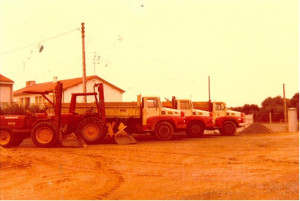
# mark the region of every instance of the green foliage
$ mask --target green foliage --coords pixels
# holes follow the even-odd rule
[[[233,110],[242,112],[246,114],[253,114],[254,116],[254,121],[263,122],[269,122],[269,114],[271,113],[272,118],[272,122],[282,122],[284,119],[284,103],[283,98],[279,97],[281,96],[277,96],[275,97],[269,97],[265,99],[262,103],[262,107],[260,109],[257,105],[251,104],[253,105],[246,104],[242,107],[240,107],[230,108]],[[290,108],[292,107],[297,109],[298,120],[299,118],[299,93],[296,93],[293,97],[293,98],[289,100],[287,98],[287,107]]]
[[[24,115],[26,114],[26,110],[28,110],[32,113],[42,113],[46,111],[45,107],[42,107],[38,105],[32,105],[28,106],[28,105],[25,106],[14,103],[13,104],[1,106],[0,109],[0,115]]]

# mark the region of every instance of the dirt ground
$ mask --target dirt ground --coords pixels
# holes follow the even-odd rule
[[[0,171],[0,199],[104,199],[108,200],[127,199],[251,199],[299,199],[299,133],[265,133],[263,134],[242,134],[227,137],[216,134],[209,134],[202,138],[188,138],[184,135],[178,135],[169,141],[157,141],[153,137],[146,135],[135,136],[139,143],[132,145],[118,145],[109,143],[98,145],[90,145],[85,148],[64,147],[44,149],[35,147],[29,139],[25,140],[20,147],[1,150]]]

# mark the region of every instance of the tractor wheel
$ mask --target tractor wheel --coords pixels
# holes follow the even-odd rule
[[[6,148],[14,146],[15,138],[15,134],[11,129],[7,128],[0,128],[0,144],[2,147],[6,147]]]
[[[228,136],[231,135],[235,135],[236,133],[236,126],[234,122],[230,121],[225,121],[227,122],[224,122],[220,130],[221,134],[224,135]]]
[[[82,137],[87,144],[92,144],[101,143],[103,139],[107,132],[107,129],[102,120],[96,117],[90,117],[83,119],[80,123],[78,127],[78,132]]]
[[[168,122],[161,122],[159,123],[158,123],[155,129],[155,137],[156,135],[157,139],[162,140],[167,140],[171,139],[174,133],[174,129],[172,125]]]
[[[191,122],[190,122],[187,127],[186,131],[189,137],[199,137],[203,136],[204,131],[205,127],[204,127],[203,123],[195,121]]]
[[[36,124],[32,130],[31,133],[31,137],[34,144],[39,147],[53,147],[57,141],[59,136],[58,135],[57,129],[49,122],[41,122],[37,124]]]

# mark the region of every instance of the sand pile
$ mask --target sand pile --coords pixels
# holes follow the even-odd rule
[[[273,132],[262,124],[258,123],[254,123],[252,124],[248,127],[242,131],[238,133],[241,134],[251,134],[266,133],[271,133]]]

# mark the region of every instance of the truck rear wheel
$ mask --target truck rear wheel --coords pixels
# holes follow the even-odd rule
[[[54,146],[58,138],[58,133],[54,126],[49,122],[41,122],[37,124],[36,124],[32,130],[31,134],[32,140],[35,145],[39,147],[50,147]]]
[[[220,130],[221,134],[224,135],[228,136],[231,135],[235,135],[236,133],[236,126],[234,122],[230,121],[225,121],[227,122],[224,122]]]
[[[168,122],[161,122],[159,123],[158,123],[155,129],[155,137],[156,135],[157,139],[162,140],[167,140],[171,139],[174,133],[174,129],[172,125]]]
[[[107,132],[106,126],[104,124],[99,118],[95,117],[89,117],[81,121],[78,127],[78,132],[82,137],[87,144],[91,144],[100,143],[103,139]]]
[[[11,129],[7,128],[0,128],[0,144],[2,147],[6,147],[6,148],[14,146],[15,139],[15,135]]]
[[[203,123],[194,121],[192,123],[191,121],[188,125],[186,130],[189,137],[199,137],[203,136],[204,131],[205,127],[204,127]]]

